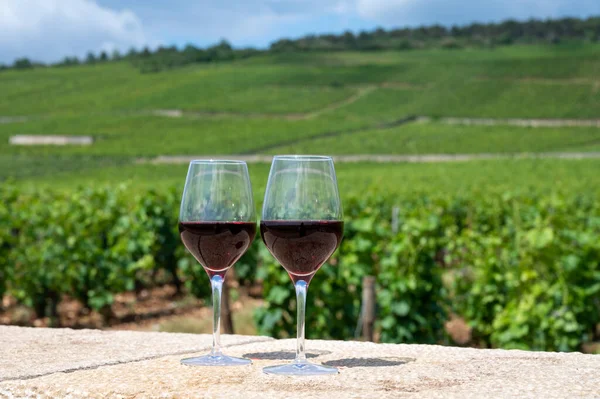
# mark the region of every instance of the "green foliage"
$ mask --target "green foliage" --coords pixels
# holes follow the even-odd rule
[[[455,311],[467,318],[474,330],[475,337],[485,346],[542,350],[577,350],[581,343],[592,340],[596,324],[600,322],[600,211],[597,201],[592,197],[572,197],[550,196],[514,197],[506,196],[500,200],[482,199],[471,205],[471,228],[456,232],[448,257],[457,267],[455,282]]]
[[[173,211],[174,195],[160,195],[151,191],[131,198],[124,186],[114,189],[106,188],[77,190],[66,194],[40,191],[33,194],[22,193],[10,195],[2,193],[9,205],[8,223],[3,223],[2,238],[0,265],[10,261],[7,282],[10,293],[25,304],[33,307],[40,316],[56,316],[56,307],[64,294],[79,300],[87,308],[107,312],[115,294],[135,289],[138,281],[148,281],[157,267],[171,274],[172,280],[178,285],[176,250],[180,245],[176,231],[176,219]],[[5,213],[0,210],[0,217],[6,218]]]
[[[447,312],[451,311],[465,318],[473,328],[474,341],[480,346],[565,351],[578,350],[582,343],[594,340],[594,330],[600,321],[600,205],[594,196],[528,195],[488,195],[468,198],[408,197],[398,204],[398,234],[391,233],[390,221],[393,199],[366,196],[346,202],[347,220],[344,239],[338,253],[315,275],[308,298],[307,332],[319,337],[347,339],[352,337],[360,312],[361,280],[364,275],[376,275],[378,309],[377,324],[382,342],[415,342],[434,343],[445,342],[443,324]],[[264,251],[259,273],[266,291],[266,306],[255,314],[261,333],[279,336],[293,336],[295,321],[293,290],[286,272]]]
[[[346,219],[345,236],[340,248],[313,278],[307,304],[307,331],[310,337],[351,339],[360,316],[362,280],[365,275],[376,276],[378,312],[376,325],[382,342],[446,343],[443,325],[449,311],[463,317],[472,325],[474,342],[482,346],[567,351],[580,349],[580,344],[594,340],[595,329],[600,320],[600,204],[595,195],[523,192],[519,194],[465,193],[454,196],[406,194],[400,198],[375,191],[345,200]],[[176,212],[179,198],[174,191],[161,194],[149,190],[132,196],[126,188],[86,188],[64,193],[40,190],[26,193],[6,183],[0,190],[0,288],[35,310],[41,316],[55,317],[58,303],[65,294],[79,300],[83,305],[110,318],[110,306],[115,294],[154,284],[154,276],[161,274],[201,298],[211,294],[205,271],[184,249],[178,237]],[[247,285],[261,280],[264,288],[266,306],[255,315],[261,333],[280,337],[293,336],[295,328],[295,301],[289,277],[257,239],[235,268],[240,283]]]
[[[154,235],[154,239],[149,251],[154,256],[154,268],[155,274],[162,270],[166,271],[170,276],[171,280],[175,286],[177,293],[181,293],[182,287],[182,282],[179,275],[178,264],[181,254],[181,244],[177,228],[177,214],[173,211],[178,209],[179,201],[179,197],[175,191],[171,190],[165,195],[161,195],[154,191],[150,191],[143,194],[139,199],[137,208],[138,216],[142,223],[148,231],[152,231]]]
[[[377,256],[381,258],[380,269],[376,275],[380,289],[377,298],[380,309],[379,323],[381,328],[381,341],[386,342],[404,342],[437,343],[443,339],[443,323],[446,319],[446,291],[442,283],[442,271],[438,258],[448,244],[445,230],[454,221],[452,208],[448,209],[444,204],[431,203],[425,200],[416,204],[404,203],[398,209],[398,218],[399,230]],[[387,216],[382,214],[379,220]]]
[[[82,302],[85,306],[98,310],[103,309],[112,303],[114,293],[133,289],[136,272],[152,268],[154,260],[150,250],[155,233],[145,227],[139,209],[132,209],[127,202],[123,190],[84,189],[67,195],[54,195],[46,193],[29,197],[21,197],[15,208],[18,240],[12,251],[14,266],[13,292],[18,299],[35,308],[38,314],[55,316],[58,302],[63,294],[68,294]]]
[[[13,272],[10,259],[10,252],[15,244],[15,238],[13,222],[13,207],[17,194],[13,187],[8,185],[0,185],[0,197],[2,200],[0,203],[0,299],[6,291],[8,281],[12,279]]]
[[[177,218],[180,197],[174,190],[160,194],[149,189],[132,195],[126,186],[76,189],[65,193],[41,190],[22,192],[7,184],[0,189],[0,196],[3,200],[0,211],[0,294],[6,290],[23,304],[34,308],[39,316],[56,317],[58,304],[64,295],[77,299],[87,308],[100,311],[106,317],[110,317],[110,307],[116,294],[171,281],[180,293],[184,286],[188,292],[199,297],[210,296],[210,286],[204,269],[184,248],[179,238]],[[240,260],[239,279],[242,284],[254,282],[256,267],[256,246]]]

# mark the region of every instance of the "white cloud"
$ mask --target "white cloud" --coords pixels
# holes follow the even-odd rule
[[[83,56],[89,51],[96,52],[116,49],[125,50],[133,46],[139,47],[148,43],[140,19],[132,12],[128,10],[117,11],[102,7],[92,0],[0,0],[0,62],[9,63],[19,57],[26,56],[39,61],[56,61],[67,55]]]

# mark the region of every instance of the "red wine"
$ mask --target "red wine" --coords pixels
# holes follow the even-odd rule
[[[180,236],[185,246],[188,250],[198,261],[205,269],[210,276],[218,274],[223,275],[247,250],[254,238],[256,233],[256,223],[250,222],[180,222],[179,225]]]
[[[262,221],[260,225],[261,236],[265,244],[271,253],[288,272],[293,281],[303,280],[309,282],[320,267],[333,253],[340,244],[343,233],[343,221],[320,220],[316,221],[288,221],[277,220],[273,221]]]

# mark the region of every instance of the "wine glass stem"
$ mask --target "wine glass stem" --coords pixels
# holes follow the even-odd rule
[[[297,300],[297,347],[295,363],[306,363],[307,361],[305,351],[305,318],[306,300],[308,284],[304,280],[300,280],[295,283],[295,287]]]
[[[213,343],[211,352],[211,356],[221,356],[220,330],[221,306],[221,299],[223,283],[224,280],[222,276],[218,275],[214,275],[211,279],[212,294],[213,308]]]

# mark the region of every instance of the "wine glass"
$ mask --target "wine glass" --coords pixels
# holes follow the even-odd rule
[[[297,301],[297,347],[295,360],[289,364],[267,367],[262,370],[269,374],[292,375],[318,375],[339,373],[336,368],[308,362],[305,353],[305,313],[307,289],[312,278],[338,247],[343,235],[343,218],[333,161],[330,157],[318,156],[274,156],[265,195],[260,226],[261,237],[269,251],[286,270],[295,286]]]
[[[180,236],[186,248],[203,267],[209,276],[212,289],[213,311],[213,345],[210,353],[200,357],[182,359],[181,364],[195,366],[232,366],[251,364],[250,359],[230,357],[222,354],[220,344],[220,319],[221,295],[225,274],[248,249],[256,234],[256,219],[251,186],[246,163],[241,161],[209,160],[195,160],[190,163],[181,204],[179,222]]]

